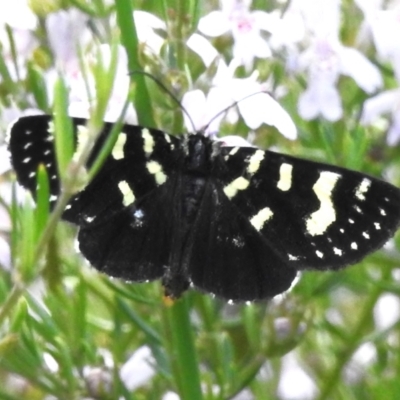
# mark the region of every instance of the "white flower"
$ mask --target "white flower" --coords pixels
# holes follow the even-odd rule
[[[214,37],[220,36],[229,32],[232,34],[234,40],[233,55],[236,60],[248,70],[252,69],[253,62],[255,57],[262,58],[267,58],[272,54],[268,44],[261,35],[260,30],[269,30],[269,27],[273,22],[275,18],[263,11],[249,11],[250,0],[246,2],[238,0],[221,0],[222,4],[222,11],[214,11],[200,19],[198,27],[199,31],[207,36]]]
[[[396,5],[386,10],[383,11],[381,1],[371,0],[355,0],[358,5],[363,12],[365,17],[367,27],[368,27],[372,36],[378,55],[382,60],[392,62],[397,80],[400,81],[400,48],[398,39],[400,36],[400,5]]]
[[[376,327],[378,331],[382,331],[387,330],[391,328],[399,321],[400,315],[400,304],[398,296],[390,293],[383,293],[379,298],[374,307],[373,314]]]
[[[123,383],[128,390],[132,391],[145,384],[155,375],[155,370],[152,366],[154,360],[152,355],[151,350],[148,346],[143,346],[136,350],[133,354],[121,368],[120,373],[120,378]]]
[[[219,71],[213,81],[214,85],[209,91],[207,97],[201,90],[195,90],[187,92],[183,97],[182,104],[189,114],[197,131],[207,127],[206,132],[213,134],[217,132],[224,115],[222,111],[227,110],[231,106],[236,105],[247,126],[251,129],[258,129],[263,123],[274,126],[286,137],[290,139],[295,139],[297,135],[296,127],[288,114],[266,91],[264,86],[257,81],[258,74],[255,72],[250,77],[241,79],[232,77],[232,65],[228,68],[221,60]],[[185,115],[185,122],[188,129],[192,129],[191,121]]]
[[[170,391],[168,392],[167,392],[163,395],[162,400],[180,400],[180,397],[175,393]]]
[[[293,351],[281,358],[282,366],[282,370],[277,392],[279,398],[295,400],[314,399],[317,393],[317,389],[315,383],[300,365]]]
[[[11,271],[11,252],[9,243],[3,238],[0,235],[0,266],[4,268],[5,270],[10,271]],[[4,209],[0,209],[0,222],[3,218],[7,218],[9,216],[2,210]]]
[[[219,54],[215,48],[207,39],[200,35],[195,33],[196,34],[191,35],[187,42],[187,46],[201,57],[205,66],[209,67],[219,55]]]
[[[57,67],[64,71],[70,72],[79,68],[78,49],[78,44],[83,49],[90,39],[89,32],[86,26],[89,17],[76,9],[73,8],[67,11],[62,10],[48,15],[45,22],[48,40],[51,48],[53,52]]]
[[[5,29],[5,23],[11,28],[15,47],[15,52],[17,56],[17,67],[21,78],[24,78],[25,69],[24,64],[31,54],[37,43],[36,39],[33,34],[33,30],[37,27],[37,18],[28,5],[28,0],[15,0],[8,2],[4,1],[0,2],[0,41],[2,49],[2,55],[6,62],[8,68],[13,77],[17,77],[15,69],[11,67],[13,63],[9,39]]]
[[[91,108],[96,95],[96,90],[94,78],[91,71],[95,63],[99,62],[97,57],[94,55],[86,58],[86,68],[89,87],[89,93],[80,69],[75,69],[70,63],[71,69],[66,69],[66,78],[69,89],[69,100],[68,115],[75,117],[89,118]],[[112,91],[108,103],[104,120],[111,122],[115,122],[119,117],[125,104],[128,95],[130,82],[127,61],[127,56],[124,48],[119,45],[117,56],[118,58],[116,72],[114,79]],[[105,68],[109,67],[111,60],[111,50],[109,45],[101,45],[99,50],[102,57],[100,57]],[[137,123],[137,115],[131,103],[128,107],[123,121],[133,124]],[[49,88],[54,87],[52,80],[49,79]]]
[[[158,55],[160,53],[162,45],[164,44],[165,40],[154,31],[159,30],[166,31],[166,23],[154,15],[150,13],[143,11],[136,10],[134,13],[134,17],[135,25],[137,32],[139,42],[145,44],[146,48],[151,52]]]
[[[299,58],[299,68],[308,72],[308,88],[300,97],[298,106],[299,114],[305,119],[311,119],[321,116],[331,121],[335,121],[341,118],[343,112],[339,93],[336,86],[340,75],[347,75],[354,79],[361,88],[368,93],[372,93],[381,87],[383,82],[379,71],[365,56],[355,49],[343,46],[338,39],[339,19],[338,8],[339,2],[335,0],[328,2],[319,3],[319,7],[323,7],[323,12],[318,14],[315,9],[309,16],[308,21],[314,21],[314,25],[309,25],[313,33],[311,45]]]
[[[364,125],[371,125],[377,118],[383,114],[389,114],[391,117],[391,123],[388,130],[387,137],[387,143],[392,146],[397,145],[400,141],[400,88],[394,89],[383,92],[365,101],[361,118],[361,123]]]
[[[241,136],[233,135],[227,135],[220,138],[215,139],[222,144],[222,146],[235,147],[255,147],[251,143],[242,137]]]

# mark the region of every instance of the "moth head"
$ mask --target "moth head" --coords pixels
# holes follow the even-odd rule
[[[186,168],[189,170],[194,171],[201,173],[206,173],[210,171],[211,163],[212,160],[215,156],[215,151],[214,142],[205,136],[201,134],[195,134],[187,136],[184,146]]]

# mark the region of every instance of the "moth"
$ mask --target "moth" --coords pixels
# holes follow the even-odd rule
[[[140,282],[161,279],[167,296],[177,299],[190,286],[227,300],[250,301],[270,298],[289,289],[299,270],[336,270],[359,261],[369,253],[379,248],[394,234],[400,223],[400,189],[365,174],[322,163],[318,163],[252,147],[229,147],[200,134],[176,137],[159,130],[125,125],[119,134],[116,144],[96,177],[81,191],[71,198],[63,214],[63,219],[78,226],[79,248],[85,258],[99,271],[127,281]],[[51,195],[50,202],[53,207],[60,193],[60,181],[56,163],[54,143],[51,132],[52,117],[43,115],[19,118],[9,129],[11,160],[19,183],[35,195],[37,169],[42,163],[48,171]],[[106,123],[87,163],[90,168],[112,128],[112,124]],[[74,118],[75,144],[79,140],[78,131],[83,130],[87,120]]]

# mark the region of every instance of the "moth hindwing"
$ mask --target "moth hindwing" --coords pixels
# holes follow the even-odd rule
[[[118,137],[116,144],[96,177],[80,192],[73,197],[66,208],[62,218],[79,226],[78,238],[80,250],[95,268],[112,276],[135,282],[162,279],[167,295],[177,298],[191,285],[225,299],[243,301],[269,298],[289,288],[298,271],[309,269],[338,269],[361,260],[364,256],[380,247],[395,233],[400,221],[400,191],[392,185],[361,173],[325,164],[317,163],[251,147],[224,147],[199,133],[178,138],[157,130],[125,125]],[[22,117],[11,126],[9,146],[18,181],[35,195],[37,167],[42,163],[47,168],[50,179],[51,204],[57,200],[60,188],[55,159],[54,145],[49,132],[50,116]],[[87,163],[90,167],[113,126],[106,123]],[[79,127],[86,122],[81,119],[73,119],[77,144]]]

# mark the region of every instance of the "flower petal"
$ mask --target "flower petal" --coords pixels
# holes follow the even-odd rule
[[[213,11],[207,15],[203,17],[199,20],[198,28],[200,32],[208,36],[213,37],[217,37],[222,35],[226,33],[231,30],[231,25],[225,13],[221,11]]]
[[[185,125],[189,132],[198,131],[202,126],[204,122],[204,112],[206,105],[206,97],[204,93],[198,89],[186,92],[183,97],[181,102],[183,107],[187,112],[183,113]]]
[[[188,40],[186,44],[191,49],[199,55],[202,59],[206,67],[209,67],[215,59],[215,58],[219,56],[218,52],[215,48],[207,39],[202,36],[198,34],[193,34]]]
[[[217,137],[216,141],[221,142],[222,146],[235,147],[254,147],[252,144],[242,137],[237,135],[229,135],[218,138]]]
[[[239,102],[238,107],[243,118],[247,126],[248,126],[252,129],[256,129],[264,123],[276,127],[280,133],[289,139],[295,139],[297,136],[297,131],[296,127],[288,113],[281,107],[279,103],[266,93],[259,93]]]
[[[369,125],[377,118],[382,114],[389,113],[393,111],[394,106],[400,104],[400,89],[392,89],[384,92],[365,101],[363,107],[361,118],[361,123],[364,125]]]
[[[339,55],[342,73],[352,77],[361,88],[368,93],[371,93],[382,87],[383,83],[379,69],[374,65],[361,53],[357,50],[352,48],[342,46],[339,51]]]

